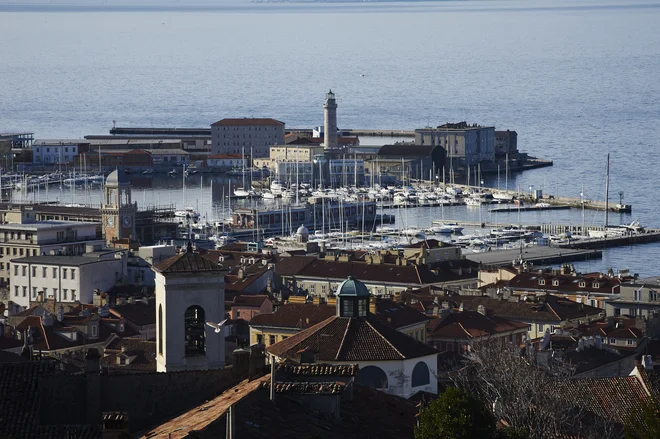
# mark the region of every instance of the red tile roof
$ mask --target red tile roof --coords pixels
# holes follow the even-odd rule
[[[333,394],[340,394],[344,391],[346,387],[345,383],[339,382],[277,382],[274,384],[276,393],[297,394],[320,394],[324,395]],[[262,387],[266,389],[270,389],[270,382],[267,381],[262,383]]]
[[[375,320],[367,318],[346,318],[334,316],[326,320],[267,348],[269,352],[281,358],[298,360],[300,350],[307,349],[315,353],[316,361],[367,361],[400,360],[438,354],[435,349],[389,327]]]
[[[159,272],[164,274],[169,273],[183,273],[206,272],[220,272],[225,270],[221,265],[214,263],[198,254],[189,251],[173,256],[165,260],[154,266],[154,269]]]
[[[268,295],[239,295],[235,297],[234,296],[233,305],[234,306],[251,307],[260,308],[264,302],[264,301],[268,299]]]
[[[210,125],[213,126],[276,126],[284,126],[284,123],[274,119],[270,118],[225,118]]]
[[[416,324],[427,322],[430,319],[426,315],[402,303],[396,303],[390,300],[377,300],[375,304],[376,308],[376,314],[371,314],[372,318],[382,323],[395,329],[405,327]]]
[[[475,311],[464,311],[462,312],[456,312],[443,319],[435,318],[428,323],[427,327],[430,333],[433,337],[444,338],[475,338],[492,336],[504,333],[509,333],[515,331],[525,333],[527,330],[528,324],[517,322],[494,316],[485,316]]]
[[[252,318],[249,325],[254,328],[267,327],[287,328],[301,330],[308,328],[336,315],[336,307],[332,305],[305,303],[289,303],[280,307],[276,312],[260,314]]]
[[[360,367],[356,364],[343,365],[321,364],[298,364],[284,362],[286,363],[279,363],[277,367],[277,372],[300,377],[314,377],[325,376],[346,377],[357,376]]]

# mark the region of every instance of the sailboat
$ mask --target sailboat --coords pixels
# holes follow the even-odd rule
[[[242,149],[242,175],[243,187],[241,188],[236,188],[233,192],[233,193],[236,198],[247,198],[250,196],[250,192],[245,188],[245,162],[244,149]]]

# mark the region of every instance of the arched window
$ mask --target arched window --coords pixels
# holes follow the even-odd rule
[[[411,383],[411,387],[415,387],[430,384],[430,372],[428,367],[426,363],[421,361],[414,366],[412,373]]]
[[[205,336],[205,314],[203,309],[198,306],[190,306],[185,312],[185,357],[202,356],[206,355]]]
[[[162,308],[162,304],[159,305],[158,316],[158,352],[161,356],[163,353],[163,323]]]
[[[368,367],[361,368],[356,379],[356,384],[370,387],[379,389],[383,389],[388,388],[388,381],[387,376],[384,371],[380,368],[376,366],[366,366]]]

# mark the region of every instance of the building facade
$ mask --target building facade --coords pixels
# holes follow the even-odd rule
[[[455,168],[459,166],[471,167],[475,166],[480,162],[493,162],[495,158],[495,128],[476,125],[469,125],[465,122],[449,123],[433,128],[415,129],[415,144],[420,145],[441,146],[446,150],[448,165],[451,160],[451,165]]]
[[[43,140],[35,140],[32,146],[33,152],[33,164],[41,165],[56,164],[61,164],[73,162],[78,154],[78,146],[81,141],[72,139],[45,139]]]
[[[238,118],[234,119],[223,119],[211,125],[212,138],[211,142],[213,154],[249,154],[253,158],[268,157],[270,145],[284,145],[284,134],[285,124],[272,118]]]
[[[191,245],[186,252],[169,258],[153,267],[156,274],[156,314],[157,372],[216,369],[223,368],[225,359],[224,336],[222,329],[216,333],[206,322],[219,323],[225,319],[224,293],[225,288],[223,267],[192,252]]]
[[[100,258],[92,256],[34,256],[12,259],[12,266],[10,278],[10,288],[12,301],[25,308],[29,307],[33,303],[40,303],[52,297],[57,303],[73,304],[78,301],[82,303],[92,303],[94,289],[105,290],[109,289],[120,281],[125,270],[125,260],[120,257]]]
[[[608,316],[614,316],[627,315],[631,317],[635,317],[639,316],[649,319],[653,319],[660,314],[660,277],[649,277],[651,278],[638,279],[631,282],[622,283],[619,288],[619,296],[605,301],[605,311]]]
[[[102,245],[104,241],[97,231],[98,223],[86,223],[55,221],[43,221],[45,222],[16,223],[0,224],[0,283],[9,284],[11,271],[12,259],[23,257],[55,254],[70,255],[80,255],[86,252],[88,245],[93,247]]]

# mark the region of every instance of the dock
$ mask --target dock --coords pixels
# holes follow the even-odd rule
[[[622,236],[613,236],[602,238],[591,238],[587,240],[577,240],[573,241],[569,240],[566,243],[554,244],[554,247],[566,249],[595,249],[622,246],[628,246],[638,244],[643,244],[660,241],[660,229],[649,229],[642,233],[634,233]]]
[[[502,212],[509,213],[524,212],[535,211],[558,210],[566,210],[572,207],[568,205],[560,205],[538,206],[533,205],[529,206],[519,206],[521,207],[511,206],[490,208],[488,212]]]
[[[525,261],[538,265],[542,265],[559,264],[567,262],[581,261],[602,258],[602,251],[590,249],[570,249],[536,246],[538,247],[527,247],[522,249],[522,256]],[[464,258],[483,265],[494,267],[511,265],[514,260],[520,260],[521,251],[518,249],[513,249],[509,250],[500,250],[480,253],[466,254]]]

